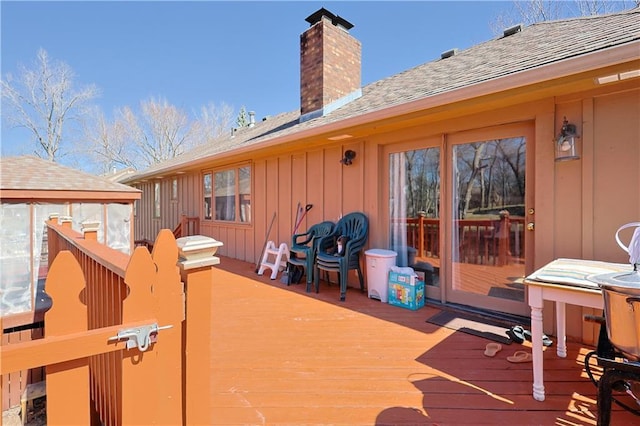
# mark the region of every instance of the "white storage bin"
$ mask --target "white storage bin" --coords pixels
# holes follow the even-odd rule
[[[368,297],[378,299],[382,302],[387,303],[388,299],[388,275],[391,268],[396,265],[397,255],[396,251],[381,249],[370,249],[365,251],[367,274],[367,279]]]

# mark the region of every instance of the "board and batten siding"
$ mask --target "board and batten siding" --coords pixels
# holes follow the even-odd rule
[[[179,225],[182,213],[188,216],[200,216],[198,201],[201,193],[200,184],[200,177],[193,174],[178,174],[164,178],[152,179],[134,185],[142,191],[142,196],[136,207],[134,222],[135,226],[135,240],[154,240],[160,229],[168,229],[173,230]],[[161,198],[160,209],[160,217],[154,217],[154,187],[156,182],[160,182],[160,194]],[[177,179],[177,197],[173,200],[173,179]]]
[[[334,146],[304,152],[282,153],[272,156],[260,157],[250,162],[252,176],[251,223],[233,223],[204,219],[202,179],[205,172],[235,168],[239,164],[217,165],[215,161],[199,170],[148,181],[137,185],[144,193],[137,207],[135,222],[135,238],[152,240],[161,228],[174,229],[179,225],[181,214],[200,217],[200,233],[225,243],[217,252],[223,255],[249,262],[258,262],[274,213],[276,217],[267,239],[278,245],[283,242],[290,246],[296,215],[296,205],[313,205],[297,231],[302,232],[310,225],[325,220],[338,221],[343,215],[355,211],[365,211],[365,195],[370,190],[377,192],[377,173],[367,186],[364,180],[366,166],[363,140],[348,145]],[[154,218],[154,182],[160,182],[161,192],[161,213],[159,218]],[[357,157],[352,166],[344,166],[340,162],[346,149],[356,150]],[[171,200],[172,180],[178,180],[178,198]],[[374,221],[378,213],[376,209],[366,214]]]

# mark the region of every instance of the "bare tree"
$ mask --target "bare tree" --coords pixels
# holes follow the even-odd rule
[[[539,22],[554,20],[572,17],[600,15],[629,9],[640,5],[640,0],[569,0],[565,1],[553,0],[521,0],[517,1],[512,1],[512,8],[496,17],[494,21],[490,24],[492,31],[496,34],[500,34],[504,29],[520,23],[530,25]]]
[[[201,138],[203,143],[207,141],[221,136],[229,131],[232,125],[234,112],[232,107],[224,103],[218,106],[210,102],[209,104],[201,108],[199,117],[197,118]]]
[[[76,89],[73,83],[74,73],[68,65],[62,62],[50,60],[46,51],[41,48],[37,54],[37,59],[33,68],[20,67],[20,73],[15,79],[10,73],[1,81],[2,98],[6,103],[7,114],[3,114],[10,125],[26,128],[31,132],[34,144],[33,151],[35,155],[54,162],[67,153],[63,145],[67,139],[67,125],[80,124],[84,117],[85,109],[91,100],[98,95],[97,87],[90,85]]]
[[[86,150],[88,154],[98,165],[101,171],[105,172],[119,166],[141,169],[177,156],[193,148],[225,133],[231,126],[233,111],[231,107],[224,105],[217,107],[213,104],[202,107],[199,116],[195,118],[189,117],[187,113],[172,105],[165,99],[151,99],[140,103],[138,112],[127,106],[116,110],[112,121],[107,120],[101,111],[95,111],[92,125],[87,127],[85,133],[86,139],[89,143]]]
[[[124,167],[137,168],[137,153],[132,144],[127,144],[130,140],[129,133],[125,120],[121,118],[117,118],[110,122],[106,118],[102,112],[97,109],[94,113],[89,127],[85,128],[85,141],[84,152],[90,158],[100,174],[104,174],[115,168]]]
[[[464,196],[464,202],[462,212],[462,218],[465,218],[469,212],[471,199],[475,184],[476,177],[480,174],[481,170],[487,166],[482,164],[482,158],[483,158],[486,145],[485,143],[472,143],[468,145],[473,149],[473,154],[472,161],[468,165],[471,172],[468,179]]]
[[[127,133],[135,153],[134,157],[139,159],[139,166],[145,168],[177,156],[194,146],[197,142],[196,137],[196,126],[189,118],[185,112],[172,105],[165,99],[151,99],[140,102],[140,116],[136,115],[131,108],[125,107],[119,111],[119,125],[123,126]]]

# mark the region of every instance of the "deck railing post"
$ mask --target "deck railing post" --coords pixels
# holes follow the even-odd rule
[[[100,222],[88,221],[90,222],[83,222],[81,225],[82,233],[85,239],[88,240],[97,241],[98,237],[98,231],[100,226]]]
[[[157,318],[159,326],[171,325],[172,327],[161,331],[158,337],[157,365],[158,371],[162,372],[162,380],[158,382],[156,390],[158,397],[157,417],[160,423],[175,425],[181,424],[183,419],[183,403],[182,338],[185,313],[184,291],[178,266],[177,267],[178,253],[176,241],[172,232],[167,229],[162,229],[158,235],[153,247],[152,257],[157,269],[157,281],[152,292],[157,300]]]
[[[72,228],[72,218],[69,216],[62,216],[58,217],[58,222],[62,227],[70,229]]]
[[[498,234],[499,242],[498,253],[499,251],[498,262],[498,266],[504,266],[510,264],[510,225],[509,212],[505,210],[500,212],[500,228]]]
[[[183,424],[192,425],[204,425],[212,423],[210,404],[212,390],[211,385],[211,377],[207,374],[203,374],[203,369],[208,372],[212,357],[210,341],[212,333],[213,266],[219,264],[219,258],[214,256],[218,248],[222,243],[212,238],[197,235],[180,238],[177,240],[180,257],[178,263],[185,286],[186,304],[186,316],[183,335],[184,343],[183,365],[184,375],[184,415]]]
[[[53,262],[48,273],[45,286],[47,293],[52,299],[52,307],[45,315],[45,337],[51,337],[82,332],[88,330],[87,315],[87,307],[80,300],[80,295],[85,286],[84,274],[78,262],[70,251],[64,251],[60,252]],[[89,397],[89,360],[87,357],[46,366],[47,410],[47,423],[53,425],[60,424],[90,424]]]
[[[162,372],[157,367],[157,358],[155,349],[152,345],[147,351],[141,351],[136,347],[122,351],[122,425],[156,424],[157,418],[158,400],[156,392],[158,384],[162,379]],[[122,323],[151,319],[156,315],[155,300],[153,289],[157,282],[157,269],[146,247],[137,247],[134,251],[126,270],[125,277],[125,282],[129,288],[129,293],[123,302],[122,311]],[[163,336],[161,331],[158,337],[159,345]]]
[[[181,228],[181,233],[180,237],[188,236],[189,234],[188,223],[186,214],[182,214],[181,216],[181,220],[180,224]]]

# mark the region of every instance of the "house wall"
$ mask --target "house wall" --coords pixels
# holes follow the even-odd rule
[[[173,230],[179,225],[182,214],[192,217],[197,217],[202,215],[200,203],[202,196],[201,180],[199,172],[171,175],[170,176],[138,183],[134,186],[142,191],[143,197],[137,203],[134,216],[134,240],[154,240],[160,229],[169,229]],[[158,218],[154,217],[154,186],[156,182],[160,182],[161,212]],[[177,198],[172,199],[172,184],[173,178],[177,180]]]
[[[556,164],[553,185],[553,231],[545,237],[551,244],[536,244],[536,253],[540,253],[540,259],[536,258],[536,263],[540,266],[554,258],[562,257],[591,259],[622,263],[628,263],[628,256],[616,243],[615,234],[620,225],[640,220],[640,121],[640,90],[636,83],[619,86],[614,92],[607,87],[556,100],[556,124],[565,116],[576,117],[576,121],[583,123],[580,130],[581,160]],[[598,327],[582,321],[582,314],[602,314],[597,311],[568,305],[567,310],[567,335],[572,336],[582,336],[583,341],[596,342]],[[545,316],[545,329],[552,329],[552,317]],[[629,242],[630,233],[623,233],[623,240]],[[549,196],[543,192],[536,197],[545,199]],[[540,235],[539,226],[536,231],[536,239]]]
[[[370,219],[369,247],[388,247],[387,176],[384,148],[395,145],[406,150],[440,145],[445,153],[447,137],[457,133],[509,126],[531,127],[534,136],[534,159],[527,164],[529,179],[534,178],[535,232],[528,236],[535,240],[530,272],[559,257],[593,259],[627,263],[629,257],[615,244],[614,233],[620,225],[640,219],[640,129],[637,118],[640,114],[640,90],[635,80],[629,82],[556,97],[547,96],[525,102],[483,107],[477,105],[465,112],[425,115],[404,123],[400,122],[384,133],[373,133],[338,143],[320,139],[294,150],[281,149],[277,152],[270,148],[219,163],[212,159],[209,170],[232,165],[234,161],[250,161],[252,165],[252,224],[227,224],[202,220],[202,169],[175,176],[179,182],[179,197],[175,203],[163,203],[162,218],[152,220],[152,182],[142,184],[143,195],[136,219],[136,236],[152,239],[161,227],[175,229],[181,213],[201,216],[201,233],[223,241],[219,254],[255,263],[259,257],[273,214],[277,217],[268,238],[277,243],[290,242],[297,203],[313,205],[300,229],[323,220],[336,220],[350,211],[363,211]],[[565,116],[578,126],[580,161],[554,162],[554,140]],[[571,305],[568,309],[567,333],[588,343],[596,340],[596,329],[582,320],[582,313],[594,313]],[[343,166],[339,161],[347,148],[357,153],[352,166]],[[162,178],[163,200],[169,195],[171,178]],[[553,316],[545,313],[545,331],[553,334]],[[544,312],[552,312],[552,306],[547,306]]]

